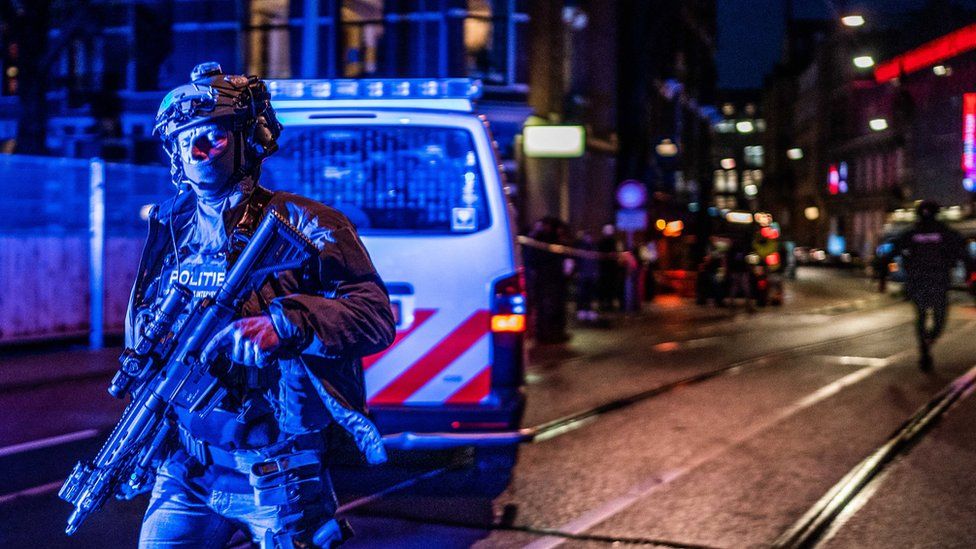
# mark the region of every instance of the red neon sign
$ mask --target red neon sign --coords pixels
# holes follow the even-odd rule
[[[881,83],[931,66],[939,62],[972,50],[976,48],[976,24],[971,24],[927,43],[917,48],[878,65],[875,69],[874,74],[876,82]]]
[[[962,164],[962,168],[967,177],[972,177],[976,169],[976,135],[976,93],[965,93],[963,96],[963,132],[962,139],[963,143]]]
[[[837,195],[840,191],[840,175],[837,164],[831,164],[829,168],[829,175],[828,179],[829,189],[829,193],[832,195]]]

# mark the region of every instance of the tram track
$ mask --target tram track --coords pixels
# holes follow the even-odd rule
[[[738,373],[748,368],[768,366],[775,361],[822,348],[903,328],[907,323],[899,323],[894,325],[785,348],[731,362],[721,367],[697,373],[674,380],[533,426],[520,429],[511,438],[518,443],[540,443],[589,424],[606,414],[624,409],[673,392],[677,389],[702,383],[709,380]],[[52,483],[46,482],[33,486],[26,486],[16,492],[0,494],[0,504],[15,501],[23,497],[35,497],[53,491]],[[90,429],[85,431],[83,437],[76,437],[71,434],[65,436],[67,441],[63,444],[47,444],[46,440],[57,440],[59,436],[43,440],[44,451],[56,450],[60,446],[83,443],[104,434]],[[32,441],[0,449],[0,456],[4,459],[15,459],[18,454],[35,450]],[[431,471],[425,471],[416,477],[428,475]]]
[[[897,330],[906,327],[908,323],[899,323],[894,325],[788,348],[736,361],[719,368],[680,379],[530,428],[522,430],[527,438],[526,442],[540,442],[560,435],[596,420],[602,415],[614,411],[667,394],[677,389],[743,370],[751,366],[763,367],[771,365],[772,361],[857,339]],[[426,517],[422,519],[404,515],[386,513],[370,514],[366,504],[371,501],[344,510],[366,517],[389,518],[449,527],[489,530],[521,532],[538,535],[541,539],[552,538],[566,540],[605,542],[609,544],[618,543],[678,548],[685,547],[703,548],[708,546],[682,543],[677,541],[651,538],[595,535],[563,528],[553,528],[525,525],[517,525],[503,519],[490,524],[465,522]],[[886,365],[889,361],[880,358],[878,363],[858,371],[814,394],[814,398],[802,399],[802,405],[792,407],[800,410],[836,393],[839,389],[855,383]],[[422,474],[426,480],[459,468],[446,468]],[[654,481],[651,490],[674,479],[665,478]],[[890,357],[890,361],[896,361],[908,352],[902,352]],[[389,496],[397,491],[395,487],[384,491]],[[796,411],[791,408],[785,415],[791,415]],[[777,423],[780,418],[776,418],[767,423]],[[765,429],[765,425],[754,430],[758,432]]]
[[[524,442],[541,442],[582,426],[607,413],[623,409],[648,400],[671,393],[678,389],[721,377],[736,374],[746,369],[769,366],[772,362],[811,352],[819,348],[832,346],[858,339],[897,330],[909,325],[908,321],[889,326],[847,335],[789,347],[738,360],[719,367],[680,378],[573,413],[521,430],[525,438]]]
[[[735,361],[722,366],[675,380],[537,425],[529,429],[533,436],[526,442],[541,442],[568,432],[596,420],[601,416],[672,392],[679,388],[739,372],[747,368],[759,368],[773,365],[779,361],[796,355],[809,353],[818,349],[838,345],[855,339],[869,337],[905,327],[907,323],[901,322],[893,325],[780,349]],[[515,525],[503,521],[487,527],[492,530],[519,531],[540,536],[583,541],[636,544],[666,547],[683,547],[696,548],[705,546],[687,544],[669,540],[633,537],[598,536],[542,527]],[[405,480],[345,504],[342,511],[369,516],[367,507],[372,503],[448,472],[454,468],[443,468],[425,471]],[[51,483],[25,490],[24,497],[40,496],[55,490],[40,490],[55,485]],[[485,524],[478,525],[424,520],[428,523],[470,528],[486,528]],[[0,502],[12,501],[20,498],[7,494]]]
[[[906,454],[930,432],[953,406],[971,395],[976,387],[976,365],[953,380],[894,431],[884,443],[860,462],[832,487],[797,521],[772,543],[774,549],[805,549],[819,546],[842,526],[839,519],[845,515],[849,516],[855,511],[854,507],[864,505],[864,500],[858,498],[861,494],[872,493],[883,480],[883,476],[897,458]]]

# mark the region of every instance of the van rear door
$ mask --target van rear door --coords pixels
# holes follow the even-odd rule
[[[340,209],[355,223],[390,294],[398,324],[397,337],[389,349],[364,359],[367,399],[372,407],[429,409],[459,406],[496,407],[499,398],[491,383],[493,378],[515,379],[521,376],[513,372],[493,376],[493,368],[521,368],[521,364],[496,364],[490,312],[495,282],[515,274],[514,240],[506,203],[487,131],[475,115],[444,112],[336,109],[280,112],[280,117],[287,130],[281,136],[279,153],[265,161],[262,178],[271,189],[293,190]]]

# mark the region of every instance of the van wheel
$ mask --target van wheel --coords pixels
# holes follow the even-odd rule
[[[517,460],[518,445],[508,446],[479,448],[474,451],[474,465],[479,471],[488,473],[510,471],[513,469]]]
[[[518,449],[517,445],[508,447],[488,448],[475,449],[474,460],[470,470],[471,474],[472,486],[469,493],[478,495],[493,499],[503,492],[510,483],[517,456]]]

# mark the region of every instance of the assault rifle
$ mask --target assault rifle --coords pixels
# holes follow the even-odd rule
[[[132,399],[116,426],[94,460],[78,462],[59,492],[59,497],[75,506],[67,521],[66,534],[72,535],[89,515],[100,508],[111,495],[122,497],[143,491],[153,477],[153,463],[167,439],[171,426],[168,412],[174,407],[181,407],[203,415],[209,413],[227,393],[227,388],[220,387],[218,365],[201,362],[200,353],[214,335],[232,321],[244,299],[273,272],[297,268],[311,258],[316,251],[314,245],[277,212],[269,211],[241,252],[214,297],[203,300],[189,312],[186,320],[177,331],[173,330],[175,322],[192,302],[192,291],[176,283],[152,313],[152,317],[142,328],[134,348],[126,348],[120,358],[121,367],[112,380],[109,392],[119,399],[131,393]]]

